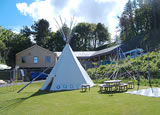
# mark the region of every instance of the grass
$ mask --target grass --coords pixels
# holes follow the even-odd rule
[[[34,114],[43,115],[108,115],[159,115],[160,111],[159,106],[160,108],[160,99],[156,98],[141,96],[122,93],[116,93],[112,95],[110,94],[102,94],[98,92],[99,88],[97,87],[91,88],[91,91],[86,92],[82,93],[81,90],[67,91],[59,92],[55,92],[39,91],[40,87],[42,86],[43,82],[39,83],[32,84],[22,91],[21,93],[17,94],[16,92],[20,87],[19,85],[16,91],[15,89],[17,88],[14,88],[15,91],[6,91],[9,89],[5,88],[0,88],[0,114],[3,115],[36,115]]]

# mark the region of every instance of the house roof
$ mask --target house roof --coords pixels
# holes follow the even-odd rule
[[[92,56],[100,55],[109,53],[117,48],[121,46],[122,45],[118,45],[108,48],[106,48],[102,50],[96,51]]]
[[[111,52],[115,51],[116,48],[120,47],[120,45],[118,45],[108,48],[106,48],[102,50],[96,51],[74,51],[74,52],[76,56],[76,57],[83,58],[93,57],[94,56],[106,54]],[[56,54],[58,58],[61,54],[61,52],[53,52],[49,51],[49,50],[37,45],[37,44],[34,45],[16,54],[17,55],[23,52],[28,51],[36,47],[37,47],[42,50],[44,50],[44,51],[49,53]]]
[[[115,46],[101,50],[97,51],[76,51],[74,52],[76,56],[77,57],[81,58],[82,57],[91,57],[99,55],[101,55],[109,53],[119,47],[121,45],[116,45],[118,46]],[[59,58],[60,54],[61,56],[61,52],[55,52]]]
[[[19,54],[24,52],[27,51],[28,51],[36,47],[40,49],[45,51],[46,52],[50,53],[51,54],[56,54],[54,52],[50,51],[49,50],[42,47],[36,44],[32,46],[17,53],[16,55],[20,55]]]
[[[90,57],[97,51],[75,51],[74,53],[76,56],[77,57]],[[56,53],[58,57],[61,55],[61,52],[53,52]]]
[[[74,52],[77,57],[90,57],[95,54],[96,51],[78,51],[80,52],[77,51],[75,52]]]

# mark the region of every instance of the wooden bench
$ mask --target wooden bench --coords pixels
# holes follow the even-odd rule
[[[82,92],[85,91],[87,91],[87,87],[88,88],[90,92],[90,85],[88,84],[82,84],[81,86]]]
[[[99,90],[100,92],[104,90],[103,89],[105,84],[99,84],[99,88],[101,88]]]
[[[99,90],[100,92],[105,91],[111,91],[112,93],[112,87],[114,86],[111,85],[101,84],[99,85],[100,89]]]
[[[119,87],[119,91],[127,91],[128,89],[128,84],[124,83],[122,84],[121,84],[117,87]]]
[[[129,81],[127,82],[128,86],[129,89],[133,89],[134,87],[134,82],[133,81]]]

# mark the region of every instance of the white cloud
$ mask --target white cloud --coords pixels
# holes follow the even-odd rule
[[[127,0],[47,0],[39,1],[41,0],[36,0],[36,1],[30,4],[24,3],[17,3],[16,5],[18,9],[23,15],[28,16],[26,15],[30,16],[36,21],[39,19],[43,18],[49,21],[51,27],[53,31],[57,30],[55,26],[56,25],[54,19],[52,18],[56,17],[56,18],[60,15],[64,18],[68,20],[73,16],[75,16],[77,20],[77,21],[81,22],[83,21],[85,22],[96,23],[100,22],[105,24],[109,29],[109,32],[111,32],[113,38],[115,34],[115,27],[117,26],[118,22],[117,18],[115,17],[118,15],[123,11],[123,8]]]
[[[12,32],[15,32],[13,33],[19,34],[20,32],[21,26],[11,26],[7,27],[10,28]]]
[[[19,31],[17,31],[13,30],[12,32],[16,34],[19,34]]]
[[[119,21],[117,17],[118,16],[120,16],[123,11],[125,5],[127,1],[128,0],[113,0],[116,1],[116,5],[114,9],[114,10],[111,11],[108,17],[108,21],[109,23],[108,24],[110,25],[108,25],[110,33],[111,33],[113,39],[115,37],[116,33],[118,34],[116,29],[117,25],[118,27]]]

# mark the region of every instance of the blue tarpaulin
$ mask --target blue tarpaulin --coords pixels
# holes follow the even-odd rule
[[[32,72],[32,79],[36,78],[38,75],[40,75],[39,77],[37,78],[37,80],[40,80],[40,79],[46,79],[48,76],[48,75],[41,72]],[[41,75],[40,74],[41,74]]]

